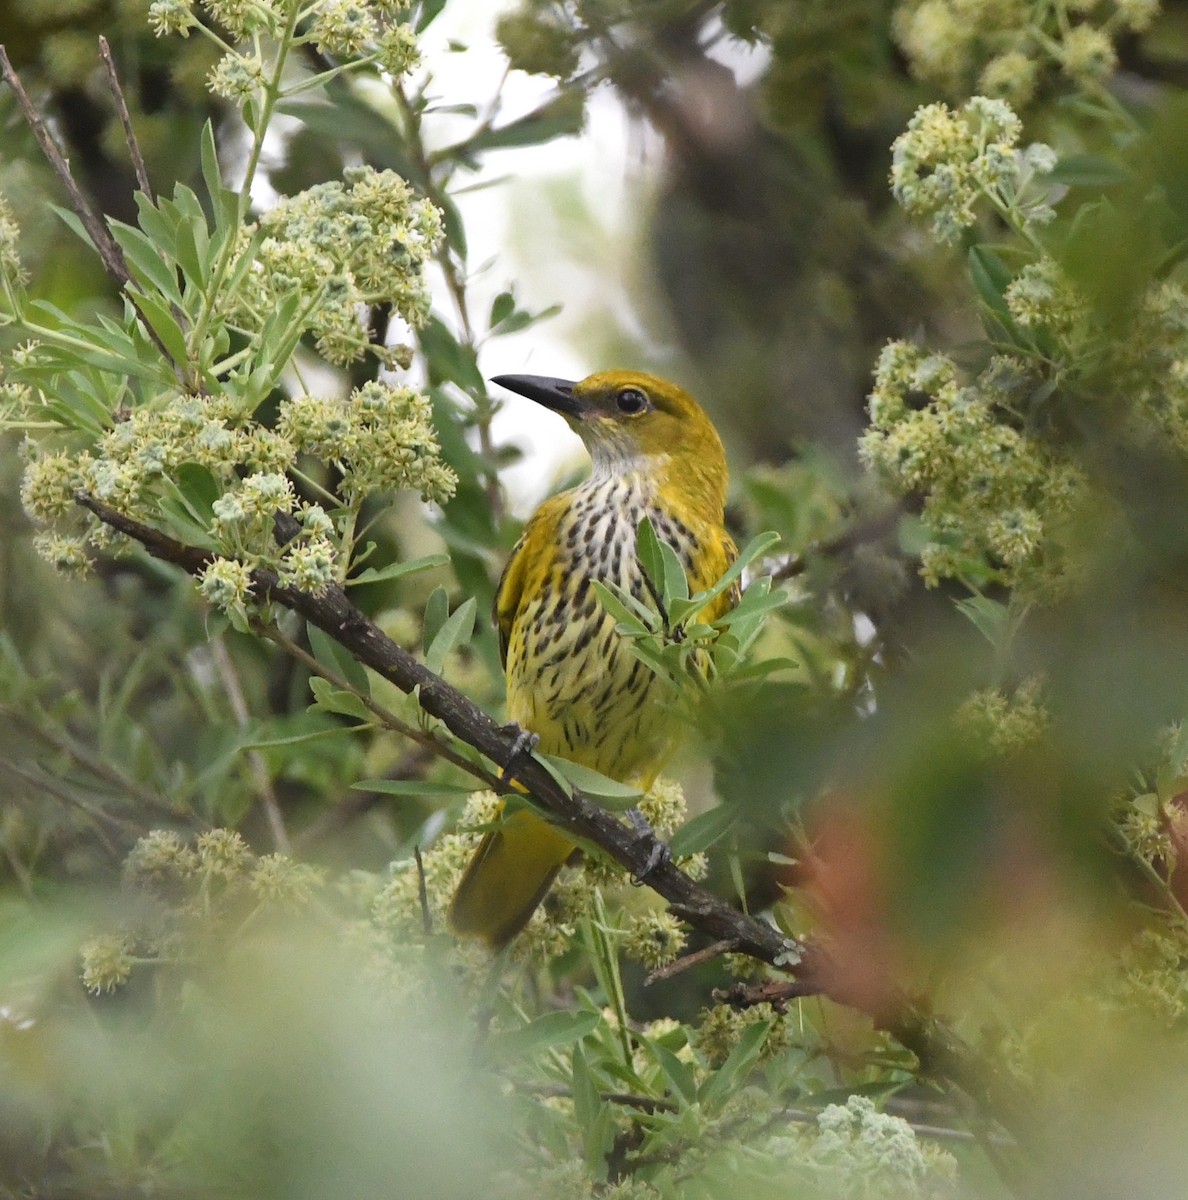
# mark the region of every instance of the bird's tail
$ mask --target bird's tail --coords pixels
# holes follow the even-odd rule
[[[575,849],[575,844],[540,817],[522,809],[507,816],[498,828],[490,830],[484,837],[462,876],[449,910],[449,923],[457,934],[482,938],[495,949],[503,947],[522,929],[545,896],[556,875]]]

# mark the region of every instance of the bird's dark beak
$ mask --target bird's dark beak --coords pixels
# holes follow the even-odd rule
[[[502,375],[492,378],[491,382],[506,388],[564,416],[579,418],[583,416],[588,406],[572,394],[575,382],[557,378],[529,375]]]

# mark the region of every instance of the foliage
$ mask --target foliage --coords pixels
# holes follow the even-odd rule
[[[15,1195],[201,1194],[684,1197],[1173,1194],[1185,1164],[1174,1115],[1184,1100],[1188,702],[1183,684],[1188,422],[1184,102],[1172,81],[1188,53],[1151,4],[688,2],[647,6],[524,0],[496,24],[512,66],[550,81],[535,109],[507,119],[498,94],[479,112],[438,91],[434,34],[458,0],[161,0],[85,10],[109,31],[157,188],[105,204],[121,277],[114,288],[89,264],[95,238],[67,208],[49,234],[43,168],[24,146],[0,172],[4,446],[0,594],[0,774],[9,790],[0,823],[6,932],[0,939],[0,1191]],[[634,805],[688,873],[805,944],[777,969],[709,945],[695,911],[670,909],[590,844],[503,957],[450,937],[443,914],[479,838],[520,803],[478,751],[317,628],[264,600],[261,578],[316,595],[342,585],[397,645],[494,714],[501,700],[497,650],[485,611],[518,525],[505,506],[486,370],[494,347],[544,320],[508,286],[483,299],[459,200],[512,150],[579,133],[589,93],[606,82],[666,140],[666,175],[642,203],[655,271],[608,320],[682,342],[735,458],[739,560],[710,590],[693,596],[677,558],[645,521],[636,537],[650,602],[604,586],[598,596],[640,659],[669,682],[711,770],[659,781],[646,796],[556,758],[543,764],[563,786],[623,815]],[[93,191],[114,173],[88,157],[68,114],[99,68],[50,5],[15,24],[12,51]],[[80,492],[205,555],[196,586],[76,502]],[[722,64],[758,45],[751,91]],[[697,615],[728,588],[739,602],[712,624]],[[109,124],[98,140],[109,159],[128,153]]]

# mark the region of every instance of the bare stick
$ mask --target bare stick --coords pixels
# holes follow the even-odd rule
[[[68,162],[24,88],[8,57],[5,48],[0,44],[0,73],[13,91],[23,115],[47,161],[65,189],[71,209],[80,220],[97,251],[109,276],[122,287],[131,282],[131,275],[121,249],[74,179]]]
[[[644,987],[667,979],[710,960],[717,956],[736,949],[736,944],[728,939],[721,939],[703,948],[679,958],[667,965],[656,969],[647,975],[644,980]]]
[[[265,757],[258,748],[247,751],[248,760],[258,793],[271,831],[274,847],[279,854],[290,854],[291,847],[279,801],[270,775]],[[252,721],[239,679],[223,638],[219,636],[211,639],[210,644],[213,661],[238,726],[242,730],[248,729]]]
[[[414,847],[414,853],[418,879],[418,892],[423,921],[423,931],[427,937],[432,935],[433,925],[429,904],[426,878],[421,851],[419,845]]]
[[[100,34],[99,41],[100,53],[106,68],[109,86],[114,99],[117,113],[121,121],[139,189],[148,197],[152,199],[152,191],[145,164],[131,121],[129,110],[119,81],[113,57],[107,39]]]

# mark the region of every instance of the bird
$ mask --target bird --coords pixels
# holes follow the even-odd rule
[[[636,555],[636,534],[643,517],[681,559],[693,594],[717,583],[738,553],[723,521],[729,472],[721,438],[700,405],[683,388],[642,371],[610,370],[575,381],[535,375],[501,375],[491,381],[560,415],[580,437],[592,461],[585,481],[544,501],[529,518],[496,587],[494,616],[505,673],[508,717],[546,754],[563,757],[646,793],[674,750],[680,724],[669,688],[632,651],[591,585],[594,580],[615,585],[650,604],[651,588]],[[449,923],[456,934],[483,939],[495,950],[504,947],[521,931],[576,848],[573,842],[534,811],[518,807],[487,832],[465,869],[450,904]],[[714,621],[738,599],[735,591],[717,596],[696,619]]]

